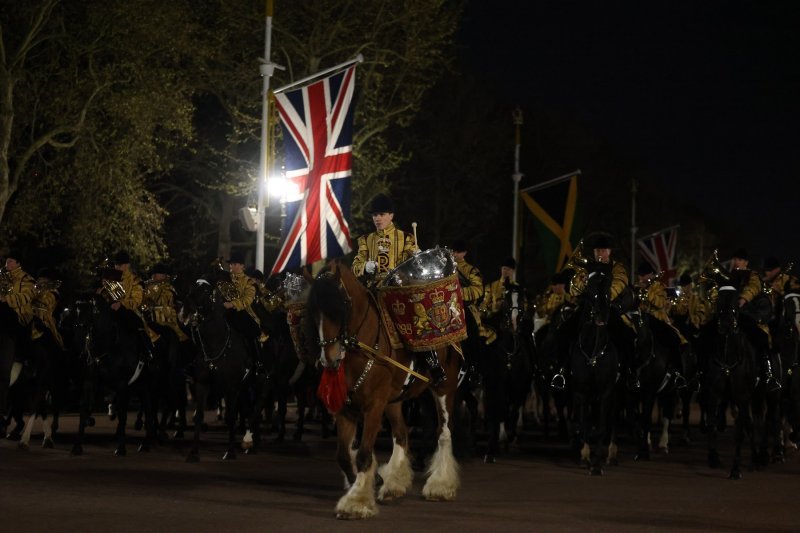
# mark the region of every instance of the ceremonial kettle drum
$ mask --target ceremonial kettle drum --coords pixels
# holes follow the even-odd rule
[[[416,254],[393,269],[378,288],[378,299],[380,311],[385,324],[393,326],[387,328],[392,346],[396,349],[404,348],[414,351],[429,351],[466,339],[466,325],[461,288],[457,273],[456,263],[451,251],[445,248],[437,247]]]

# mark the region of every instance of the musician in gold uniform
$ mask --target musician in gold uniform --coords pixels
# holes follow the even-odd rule
[[[688,272],[684,272],[679,279],[680,293],[675,304],[671,309],[670,313],[684,336],[697,334],[701,326],[707,322],[709,315],[708,302],[695,291],[693,281],[691,276]]]
[[[114,269],[121,273],[120,284],[125,292],[120,299],[111,303],[111,309],[118,313],[119,320],[127,327],[139,332],[143,350],[152,359],[154,352],[154,345],[160,336],[147,325],[141,313],[141,307],[143,300],[144,292],[141,279],[131,269],[131,257],[126,251],[119,251],[114,257]]]
[[[38,340],[49,336],[62,351],[65,349],[63,341],[56,324],[55,313],[59,303],[60,297],[58,290],[60,283],[55,277],[54,273],[48,268],[41,268],[37,275],[32,306],[34,317],[32,332],[32,340]]]
[[[413,255],[418,249],[412,234],[399,230],[394,224],[394,207],[390,198],[383,194],[378,194],[373,200],[369,209],[376,230],[370,234],[357,238],[358,250],[352,262],[352,270],[356,276],[366,280],[368,285],[373,285],[385,278],[388,273],[398,265]]]
[[[640,385],[634,368],[635,346],[635,332],[624,313],[630,310],[633,304],[633,297],[626,268],[621,262],[614,261],[611,257],[613,245],[611,237],[605,234],[596,234],[586,238],[586,246],[593,251],[584,268],[578,268],[571,279],[569,294],[578,304],[587,285],[589,276],[594,273],[601,273],[608,278],[607,288],[611,307],[608,323],[608,332],[618,352],[620,368],[626,375],[626,381],[629,389],[638,389]],[[551,380],[551,386],[559,391],[565,388],[570,344],[577,335],[580,313],[576,313],[558,328],[559,359],[561,367]]]
[[[175,302],[176,292],[172,284],[169,267],[163,263],[158,263],[151,268],[150,279],[144,283],[143,303],[142,307],[149,326],[162,336],[172,337],[179,342],[189,341],[188,335],[179,327]]]
[[[678,329],[672,324],[668,312],[671,304],[665,286],[659,277],[657,277],[651,264],[646,261],[639,265],[637,272],[640,299],[639,304],[640,312],[650,316],[649,326],[654,339],[669,349],[670,356],[668,372],[673,376],[673,385],[679,390],[687,387],[686,377],[694,368],[690,347],[688,342]],[[692,390],[696,389],[698,382],[692,375]]]
[[[18,253],[12,252],[6,256],[5,270],[0,281],[2,288],[0,292],[0,314],[4,323],[3,327],[7,328],[16,341],[15,352],[15,360],[25,357],[30,340],[31,330],[30,326],[33,319],[32,301],[34,296],[34,287],[35,283],[32,277],[25,272],[22,267],[21,257]]]
[[[500,269],[500,278],[492,282],[485,286],[483,301],[481,307],[484,317],[490,320],[497,316],[500,312],[502,308],[505,296],[507,285],[515,282],[516,260],[512,257],[508,257],[502,263]]]
[[[774,391],[780,389],[782,385],[773,377],[770,357],[771,340],[767,323],[772,310],[765,310],[767,303],[771,304],[768,297],[763,293],[761,280],[757,272],[749,269],[749,254],[743,247],[732,253],[731,266],[731,274],[733,285],[739,289],[738,307],[742,310],[739,314],[739,324],[742,330],[755,349],[761,366],[761,371],[768,391]]]
[[[561,272],[552,276],[549,288],[539,299],[536,311],[538,316],[544,320],[544,324],[550,323],[553,316],[560,307],[566,303],[572,303],[572,298],[568,293],[566,287],[570,280],[570,276],[568,272]]]
[[[244,255],[239,252],[233,252],[228,260],[231,281],[235,289],[235,296],[222,304],[227,310],[226,317],[231,327],[243,335],[250,359],[248,369],[255,367],[258,372],[263,371],[263,364],[259,357],[259,338],[261,334],[259,319],[252,308],[256,295],[256,287],[253,279],[245,274]]]
[[[456,263],[457,271],[462,290],[462,294],[466,320],[467,338],[464,344],[466,348],[464,352],[470,382],[474,387],[480,384],[481,378],[476,365],[480,353],[486,351],[486,346],[492,344],[496,339],[496,332],[485,324],[478,308],[478,304],[484,295],[484,287],[482,275],[478,269],[466,261],[467,250],[468,246],[465,240],[457,239],[451,246]]]

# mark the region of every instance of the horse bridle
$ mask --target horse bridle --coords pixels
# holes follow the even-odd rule
[[[352,334],[347,332],[347,326],[348,318],[352,309],[352,299],[347,291],[346,287],[339,281],[339,288],[343,295],[345,300],[346,308],[345,317],[340,326],[339,333],[335,336],[326,340],[322,333],[322,324],[320,321],[318,346],[322,349],[320,356],[320,362],[323,367],[336,369],[344,358],[347,351],[352,351],[361,347],[358,338],[358,333],[365,322],[369,312],[369,305],[365,306],[364,314],[359,325]],[[340,343],[340,351],[337,358],[329,364],[324,349],[337,343]],[[373,346],[377,349],[380,327],[379,327],[376,333],[376,338]],[[326,273],[328,276],[333,274]]]
[[[217,355],[213,357],[209,357],[207,351],[206,346],[199,329],[200,324],[206,321],[208,317],[201,314],[197,308],[190,315],[190,320],[189,327],[192,339],[195,344],[199,346],[205,362],[210,366],[225,355],[231,343],[231,328],[227,321],[225,321],[226,329],[226,339]],[[210,286],[212,290],[211,295],[211,301],[215,303],[214,294],[217,290],[217,287],[204,279],[199,279],[195,282],[197,286],[206,285]]]

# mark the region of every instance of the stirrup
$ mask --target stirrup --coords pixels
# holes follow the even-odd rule
[[[768,392],[773,392],[781,390],[782,386],[774,377],[772,374],[767,374],[765,378],[765,387]]]
[[[675,371],[675,374],[673,382],[675,389],[679,390],[686,389],[688,385],[687,380],[679,373]]]
[[[633,391],[640,390],[641,386],[637,375],[633,373],[629,373],[626,379],[626,384],[629,390]]]
[[[552,381],[551,379],[550,387],[556,390],[561,391],[565,390],[566,383],[565,376],[560,372],[553,376]]]

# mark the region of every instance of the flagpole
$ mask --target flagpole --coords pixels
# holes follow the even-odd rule
[[[310,75],[306,77],[283,86],[273,91],[274,94],[278,94],[293,88],[303,85],[312,80],[324,77],[328,74],[340,70],[342,70],[351,65],[361,63],[364,61],[363,55],[359,53],[358,55],[351,59],[342,63],[329,68]]]
[[[631,266],[630,277],[632,283],[635,275],[635,264],[636,242],[636,233],[638,229],[636,226],[636,200],[637,184],[635,179],[631,181],[631,203],[632,207],[631,216],[631,252],[630,261]]]
[[[256,242],[256,269],[264,272],[265,218],[267,203],[267,181],[268,177],[267,164],[269,145],[269,95],[270,79],[276,67],[281,68],[271,62],[271,40],[273,5],[273,0],[266,0],[265,42],[264,57],[259,68],[263,80],[262,91],[262,103],[261,146],[258,179],[257,227]]]
[[[521,127],[523,123],[523,112],[518,106],[512,113],[512,119],[515,126],[515,142],[514,165],[514,173],[512,174],[513,188],[513,219],[512,242],[512,256],[516,262],[518,258],[519,207],[519,184],[522,178],[522,175],[519,170],[520,147],[521,141]]]
[[[580,169],[563,175],[535,185],[524,188],[519,192],[528,193],[546,188],[567,180],[575,176],[580,176],[582,173]]]

